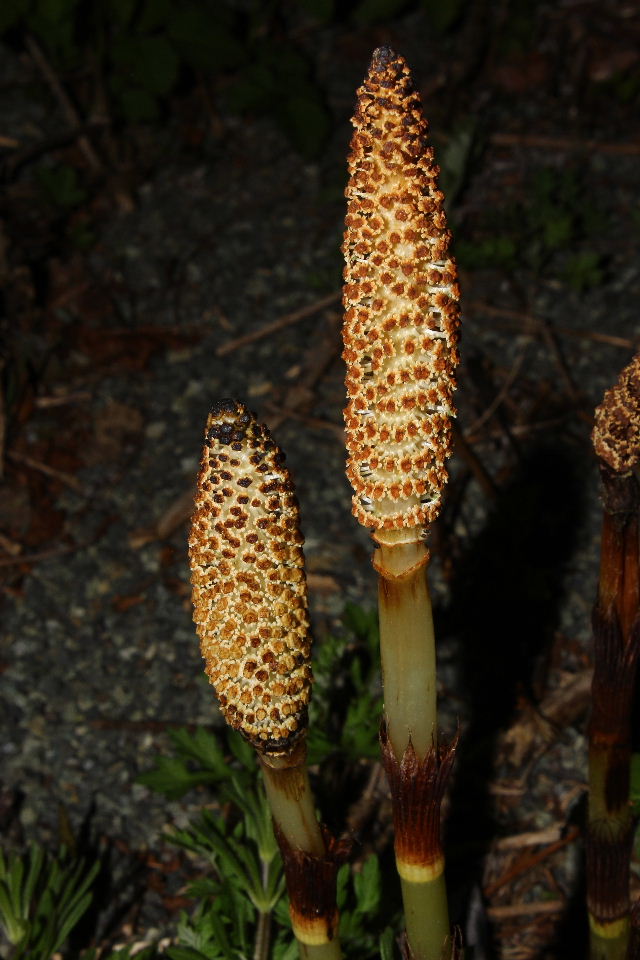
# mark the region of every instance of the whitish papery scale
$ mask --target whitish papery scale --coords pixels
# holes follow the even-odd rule
[[[450,238],[437,179],[439,171],[427,142],[428,127],[405,60],[385,47],[374,52],[368,75],[358,94],[349,162],[348,205],[343,250],[346,261],[344,295],[344,356],[347,366],[348,405],[345,411],[348,457],[347,474],[354,489],[353,512],[361,523],[378,531],[425,527],[439,512],[442,489],[447,479],[445,461],[450,454],[459,318],[457,270],[449,251]]]
[[[283,464],[284,457],[264,425],[259,424],[245,406],[233,400],[222,400],[214,406],[208,418],[189,543],[194,615],[206,672],[216,691],[225,719],[260,750],[272,754],[286,754],[305,730],[311,686],[309,619],[298,506],[289,472]]]

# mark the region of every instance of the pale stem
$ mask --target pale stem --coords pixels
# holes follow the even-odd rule
[[[413,883],[401,878],[402,894],[407,938],[411,948],[413,960],[443,960],[450,957],[452,945],[449,920],[447,897],[444,875],[438,877],[425,883]]]
[[[277,759],[260,757],[267,797],[274,820],[291,846],[318,858],[324,858],[327,854],[325,843],[317,818],[307,770],[301,753],[302,761],[289,766],[292,758]],[[338,935],[320,944],[307,944],[298,938],[300,960],[341,960],[342,956]]]
[[[343,957],[337,937],[332,940],[322,944],[314,945],[310,945],[298,942],[300,960],[342,960]]]
[[[437,746],[436,654],[432,612],[427,576],[428,552],[426,545],[417,538],[412,542],[381,543],[373,561],[379,575],[379,617],[385,717],[389,739],[397,760],[401,761],[410,740],[419,759],[423,760],[431,748]],[[415,883],[401,876],[401,882],[407,938],[413,960],[444,960],[451,956],[452,945],[444,874]]]
[[[291,767],[282,766],[276,767],[271,765],[273,761],[266,762],[261,758],[266,793],[273,817],[287,839],[290,845],[317,857],[324,857],[326,853],[323,837],[318,823],[306,765],[302,764]]]
[[[376,553],[375,564],[379,574],[379,607],[380,637],[385,711],[389,738],[397,758],[401,760],[410,738],[418,758],[423,759],[437,739],[436,662],[432,609],[427,578],[427,547],[422,543],[382,545]]]

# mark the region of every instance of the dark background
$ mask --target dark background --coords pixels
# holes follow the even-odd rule
[[[154,919],[161,929],[172,907],[158,834],[164,822],[184,820],[190,802],[167,804],[134,781],[166,745],[165,730],[173,725],[217,722],[190,618],[185,530],[203,426],[210,402],[228,394],[244,400],[268,422],[287,454],[301,500],[316,636],[336,627],[345,601],[374,605],[368,537],[351,518],[343,466],[339,296],[346,159],[354,97],[375,46],[388,43],[408,59],[420,89],[442,172],[464,296],[457,446],[446,508],[433,536],[433,585],[440,642],[443,728],[464,730],[451,813],[452,873],[485,890],[488,916],[504,957],[553,956],[581,873],[575,831],[584,785],[590,611],[597,576],[598,484],[589,438],[593,409],[638,347],[640,12],[633,2],[401,2],[186,2],[182,0],[6,0],[0,11],[0,255],[2,363],[0,537],[3,821],[12,837],[56,838],[59,803],[73,825],[91,813],[95,828],[155,870]],[[308,307],[306,314],[244,345],[234,341]]]

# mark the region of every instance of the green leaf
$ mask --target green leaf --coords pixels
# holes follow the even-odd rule
[[[630,771],[630,800],[635,806],[640,805],[640,753],[633,753],[631,758]]]
[[[25,917],[35,893],[35,891],[45,859],[44,849],[34,844],[31,848],[30,853],[30,858],[29,869],[23,892],[23,908]]]
[[[113,61],[116,69],[123,72],[131,86],[138,86],[150,94],[165,95],[171,91],[178,77],[179,65],[178,57],[166,37],[161,35],[139,37],[122,34],[113,45],[112,52]]]
[[[347,896],[347,891],[350,875],[350,868],[349,864],[343,864],[338,870],[336,880],[336,902],[339,909],[343,908],[346,902]]]
[[[209,771],[199,771],[193,772],[187,769],[184,761],[178,757],[157,757],[155,768],[141,774],[137,777],[137,782],[171,799],[179,799],[190,790],[202,785],[216,783],[217,777]]]
[[[3,885],[0,885],[0,920],[6,936],[11,944],[16,945],[21,941],[25,934],[27,926],[20,914],[15,912],[12,904],[12,900],[9,889]]]
[[[408,0],[362,0],[355,9],[352,15],[353,21],[359,26],[367,26],[382,21],[391,19],[401,13],[408,5]]]
[[[133,88],[124,91],[119,95],[120,107],[123,116],[128,120],[134,122],[146,122],[155,120],[159,114],[159,106],[158,99],[146,90]]]
[[[79,49],[75,36],[75,22],[72,9],[69,13],[69,17],[62,17],[58,19],[52,19],[57,13],[55,6],[50,9],[44,7],[44,13],[37,8],[29,10],[26,16],[28,28],[36,35],[52,58],[67,69],[70,64],[77,61],[79,56]]]
[[[205,954],[200,951],[190,947],[178,946],[168,948],[167,955],[171,960],[211,960],[212,956],[210,953]]]
[[[77,0],[46,0],[37,0],[35,11],[36,16],[52,24],[56,24],[70,17],[73,13],[73,9],[77,4]]]
[[[605,272],[603,266],[603,258],[596,251],[584,251],[571,256],[564,267],[564,277],[572,287],[579,292],[598,286],[603,283]]]
[[[439,35],[443,35],[450,31],[460,17],[464,8],[463,0],[422,0],[422,5],[431,24]]]
[[[349,705],[341,736],[341,747],[345,754],[353,759],[365,757],[370,758],[376,758],[379,752],[378,737],[382,699],[380,695],[373,696],[365,692],[361,692]]]
[[[381,894],[381,872],[377,856],[373,853],[365,862],[360,872],[354,874],[354,888],[357,900],[356,907],[356,912],[364,914],[375,914],[378,908]]]
[[[8,937],[16,947],[13,957],[17,960],[46,960],[60,949],[87,908],[91,898],[90,888],[100,867],[98,863],[88,866],[81,860],[70,858],[63,847],[57,858],[47,858],[40,847],[32,846],[28,854],[11,854],[7,861],[0,856],[0,914]]]
[[[351,631],[358,638],[366,641],[369,646],[377,647],[379,642],[379,631],[377,610],[372,609],[366,610],[356,604],[348,603],[345,607],[343,615],[343,621],[347,629]]]
[[[30,6],[30,0],[4,0],[0,5],[0,36],[4,33],[11,27],[21,18],[25,16]]]
[[[137,0],[108,0],[108,4],[109,18],[114,21],[121,27],[125,27],[129,25],[135,12],[137,5]]]
[[[69,210],[82,204],[87,199],[87,193],[80,184],[77,170],[66,163],[53,167],[42,166],[38,168],[36,174],[38,183],[47,200],[63,210]]]
[[[395,937],[392,928],[388,927],[383,931],[379,941],[380,960],[394,960],[394,955]]]
[[[284,108],[280,116],[280,124],[296,149],[308,160],[313,160],[318,156],[325,143],[331,127],[331,122],[328,111],[320,99],[313,90],[308,90],[305,95],[295,95],[290,97],[285,101]]]
[[[227,736],[227,742],[230,750],[243,767],[253,775],[255,775],[256,766],[254,749],[251,746],[239,733],[229,730]]]
[[[503,269],[514,266],[517,261],[518,248],[514,237],[504,234],[499,234],[474,241],[457,241],[455,247],[456,256],[460,263],[468,269],[486,268]]]
[[[299,0],[300,4],[318,23],[325,24],[330,22],[334,16],[335,6],[335,0]]]
[[[572,236],[573,230],[573,216],[569,213],[565,213],[548,220],[544,228],[544,241],[548,249],[552,251],[566,246]]]
[[[234,20],[222,4],[203,4],[185,3],[174,6],[167,27],[167,36],[179,53],[190,66],[214,74],[226,69],[236,67],[245,60],[245,49],[236,36]]]
[[[177,754],[198,764],[206,771],[213,773],[217,779],[223,779],[227,776],[229,771],[226,757],[220,741],[220,737],[199,726],[193,734],[185,728],[170,731],[170,737]]]
[[[147,0],[141,6],[141,8],[135,19],[135,26],[136,30],[140,35],[151,34],[155,32],[159,32],[166,33],[167,29],[176,10],[176,5],[174,0]]]
[[[24,900],[22,888],[22,881],[24,873],[24,860],[20,857],[16,856],[11,864],[8,879],[8,886],[11,903],[11,908],[15,916],[20,917],[28,916],[29,902]]]
[[[477,134],[478,128],[475,118],[467,117],[457,124],[450,133],[444,148],[439,151],[438,156],[441,167],[440,185],[446,198],[447,213],[451,210],[467,180],[472,161],[476,159],[481,149]]]
[[[52,952],[59,951],[70,933],[86,911],[92,899],[92,893],[87,893],[78,899],[74,897],[73,903],[65,913],[65,917],[61,919],[59,928],[57,930]]]

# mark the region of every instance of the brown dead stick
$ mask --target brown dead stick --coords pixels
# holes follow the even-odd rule
[[[487,898],[491,897],[503,886],[522,874],[530,870],[559,850],[573,842],[579,834],[579,829],[575,827],[568,831],[566,836],[550,844],[541,850],[534,853],[527,851],[519,857],[503,875],[485,887],[484,893]]]
[[[330,310],[326,316],[326,322],[321,339],[315,338],[307,349],[304,365],[297,379],[287,391],[280,409],[274,412],[269,424],[271,430],[277,429],[289,415],[304,414],[313,406],[319,385],[341,350],[341,339],[338,333],[340,314]],[[340,442],[344,442],[343,429],[339,429]]]
[[[81,549],[84,545],[80,544],[76,544],[39,551],[29,554],[21,554],[10,557],[0,557],[0,567],[5,567],[26,565],[58,557],[75,551]]]
[[[554,358],[567,392],[573,403],[577,405],[580,401],[580,397],[571,375],[570,371],[558,342],[557,333],[554,329],[549,321],[544,318],[540,317],[537,322],[543,339]]]
[[[277,331],[302,320],[321,310],[339,300],[341,296],[341,291],[335,291],[303,307],[284,315],[256,330],[222,344],[216,351],[216,356],[224,356],[243,346],[268,336]]]
[[[3,161],[3,169],[7,179],[12,179],[24,166],[32,163],[47,153],[57,150],[81,138],[105,128],[108,123],[104,120],[97,119],[92,122],[73,126],[66,130],[44,138],[17,150]],[[0,149],[3,145],[0,136]]]
[[[473,301],[466,305],[466,310],[472,313],[483,313],[489,316],[515,322],[508,327],[511,329],[515,324],[520,332],[532,336],[541,335],[540,320],[532,314],[507,308],[498,307],[481,301]],[[637,341],[593,331],[581,330],[554,325],[555,333],[564,336],[594,341],[631,350],[637,346]]]
[[[302,422],[311,429],[315,429],[327,431],[334,433],[340,442],[344,442],[344,428],[339,424],[328,421],[321,418],[312,417],[300,412],[293,408],[284,408],[272,403],[265,403],[264,408],[269,424],[270,429],[275,429],[277,424],[281,423],[287,419],[291,419]]]
[[[566,909],[566,901],[559,899],[551,901],[523,903],[518,903],[501,906],[492,907],[487,910],[487,914],[490,919],[496,921],[523,918],[539,915],[547,915],[559,913]]]
[[[475,451],[472,445],[454,421],[452,427],[456,452],[465,462],[471,471],[486,496],[494,500],[497,495],[497,489],[492,477]]]
[[[193,505],[195,490],[195,486],[191,485],[177,496],[152,527],[139,529],[132,532],[129,539],[130,545],[133,549],[138,549],[151,542],[165,539],[169,536],[191,517],[193,510]]]
[[[595,140],[583,140],[572,138],[557,138],[538,135],[527,135],[503,133],[495,133],[489,138],[493,144],[499,146],[510,146],[542,149],[547,150],[594,152],[618,155],[628,155],[635,156],[640,155],[640,143],[628,143],[602,142]]]
[[[50,87],[68,122],[74,127],[80,127],[82,122],[75,107],[37,41],[33,36],[28,34],[25,40],[29,53],[36,66]],[[93,147],[87,135],[83,134],[78,138],[78,143],[88,163],[95,173],[102,173],[104,168]]]
[[[23,465],[39,472],[53,479],[57,480],[80,493],[84,492],[81,482],[74,476],[66,472],[52,467],[25,454],[21,454],[16,451],[8,450],[7,457],[15,462]]]

